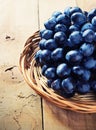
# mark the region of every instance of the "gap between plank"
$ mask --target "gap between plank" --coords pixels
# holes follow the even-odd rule
[[[41,97],[41,114],[42,118],[41,116],[42,122],[42,130],[44,130],[44,122],[43,109],[43,99]],[[37,7],[38,19],[38,28],[40,31],[40,19],[39,6],[39,0],[37,2]]]
[[[38,19],[38,28],[40,31],[40,19],[39,6],[39,0],[37,2],[37,4],[38,2],[37,7]]]
[[[43,108],[43,99],[41,97],[41,109],[42,121],[42,130],[44,130],[44,114],[43,111],[44,113]]]

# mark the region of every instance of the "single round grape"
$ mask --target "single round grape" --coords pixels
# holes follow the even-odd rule
[[[42,38],[46,39],[47,40],[52,38],[53,36],[53,32],[54,31],[50,30],[47,29],[43,31],[41,37]]]
[[[69,18],[66,14],[63,14],[59,15],[56,19],[57,23],[63,24],[68,26],[72,24],[71,23],[70,16]]]
[[[57,31],[54,35],[54,37],[55,41],[58,43],[58,47],[59,46],[66,43],[67,39],[67,38],[64,32],[60,31],[58,33]]]
[[[93,31],[94,30],[88,29],[84,31],[82,35],[83,38],[85,42],[91,43],[94,39],[95,35],[95,32]]]
[[[83,39],[81,34],[80,31],[75,31],[71,33],[69,37],[70,41],[75,44],[80,44],[81,43]]]
[[[62,94],[66,97],[70,97],[74,95],[75,93],[75,85],[73,81],[72,82],[72,78],[67,78],[63,80],[62,79],[62,83],[61,86],[63,90],[61,90],[65,92]]]
[[[50,79],[54,79],[56,76],[56,68],[54,67],[50,67],[46,69],[44,74],[46,78]]]
[[[51,55],[51,59],[54,61],[59,61],[63,59],[64,57],[63,53],[63,49],[61,48],[57,48],[53,51],[52,51]]]
[[[51,17],[51,18],[47,20],[44,24],[45,28],[50,30],[54,29],[54,28],[56,24],[56,18],[55,17]]]
[[[69,11],[69,15],[71,16],[72,14],[80,12],[81,14],[82,12],[82,10],[78,7],[71,7]]]
[[[68,66],[67,64],[63,63],[61,64],[57,67],[57,68],[56,72],[58,76],[62,78],[63,77],[69,76],[71,72],[71,70]]]
[[[55,90],[60,90],[61,86],[61,80],[59,79],[54,80],[51,84],[51,88],[53,88]]]
[[[53,50],[57,48],[58,47],[57,44],[54,39],[48,39],[50,40],[46,40],[45,43],[45,48],[49,50]]]
[[[45,45],[46,39],[41,39],[39,43],[39,47],[41,50],[45,49]]]
[[[80,52],[85,56],[91,56],[93,53],[95,49],[95,48],[94,44],[93,44],[86,43],[82,44],[80,48]]]
[[[39,58],[41,63],[46,63],[50,62],[51,58],[51,51],[46,49],[45,49],[43,50],[42,50],[40,54],[40,58]],[[47,58],[46,59],[46,57],[47,57]]]
[[[81,94],[85,94],[89,92],[90,92],[90,88],[91,88],[89,83],[87,82],[78,82],[76,88],[78,93]]]
[[[75,50],[72,50],[68,52],[67,53],[65,57],[67,61],[71,64],[76,65],[74,64],[79,64],[82,60],[83,56],[82,55],[79,51]]]
[[[96,8],[92,9],[89,11],[87,16],[89,21],[91,22],[92,19],[95,15],[96,17]]]
[[[77,12],[75,13],[74,13],[71,15],[71,19],[74,25],[75,24],[81,26],[86,23],[87,19],[85,15],[83,13]]]

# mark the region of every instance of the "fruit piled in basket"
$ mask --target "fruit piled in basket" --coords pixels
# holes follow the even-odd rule
[[[96,94],[96,9],[91,9],[89,12],[85,11],[78,7],[68,7],[66,8],[65,8],[64,12],[59,11],[55,11],[52,15],[44,24],[44,29],[40,30],[40,35],[41,39],[38,45],[39,46],[39,50],[37,52],[35,56],[36,61],[41,67],[43,77],[44,75],[47,79],[47,81],[48,87],[52,88],[54,91],[59,92],[65,97],[68,98],[72,97],[76,94],[86,94],[90,92],[94,94]]]

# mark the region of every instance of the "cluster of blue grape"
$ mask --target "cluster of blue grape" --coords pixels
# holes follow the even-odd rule
[[[63,13],[59,11],[54,12],[50,18],[44,23],[45,28],[42,30],[40,30],[40,35],[41,39],[39,43],[39,50],[36,54],[35,57],[36,61],[40,64],[42,69],[42,73],[48,80],[48,86],[55,90],[56,92],[60,92],[64,97],[70,97],[74,96],[75,93],[81,94],[85,94],[91,91],[96,94],[96,9],[92,9],[92,10],[88,12],[84,11],[78,7],[67,7],[64,11]]]

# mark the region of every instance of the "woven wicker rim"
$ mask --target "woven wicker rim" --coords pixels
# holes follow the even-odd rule
[[[32,89],[36,91],[36,93],[43,97],[49,101],[53,103],[57,106],[64,109],[68,109],[76,112],[85,113],[96,113],[96,96],[91,93],[89,93],[85,95],[79,95],[77,94],[73,97],[69,99],[67,99],[63,97],[58,94],[53,90],[47,86],[46,81],[47,81],[45,77],[41,74],[41,68],[36,62],[34,58],[35,53],[37,52],[39,48],[38,49],[38,44],[40,40],[39,31],[37,31],[30,37],[28,39],[25,44],[23,51],[20,56],[19,64],[20,70],[22,73],[27,83]]]

